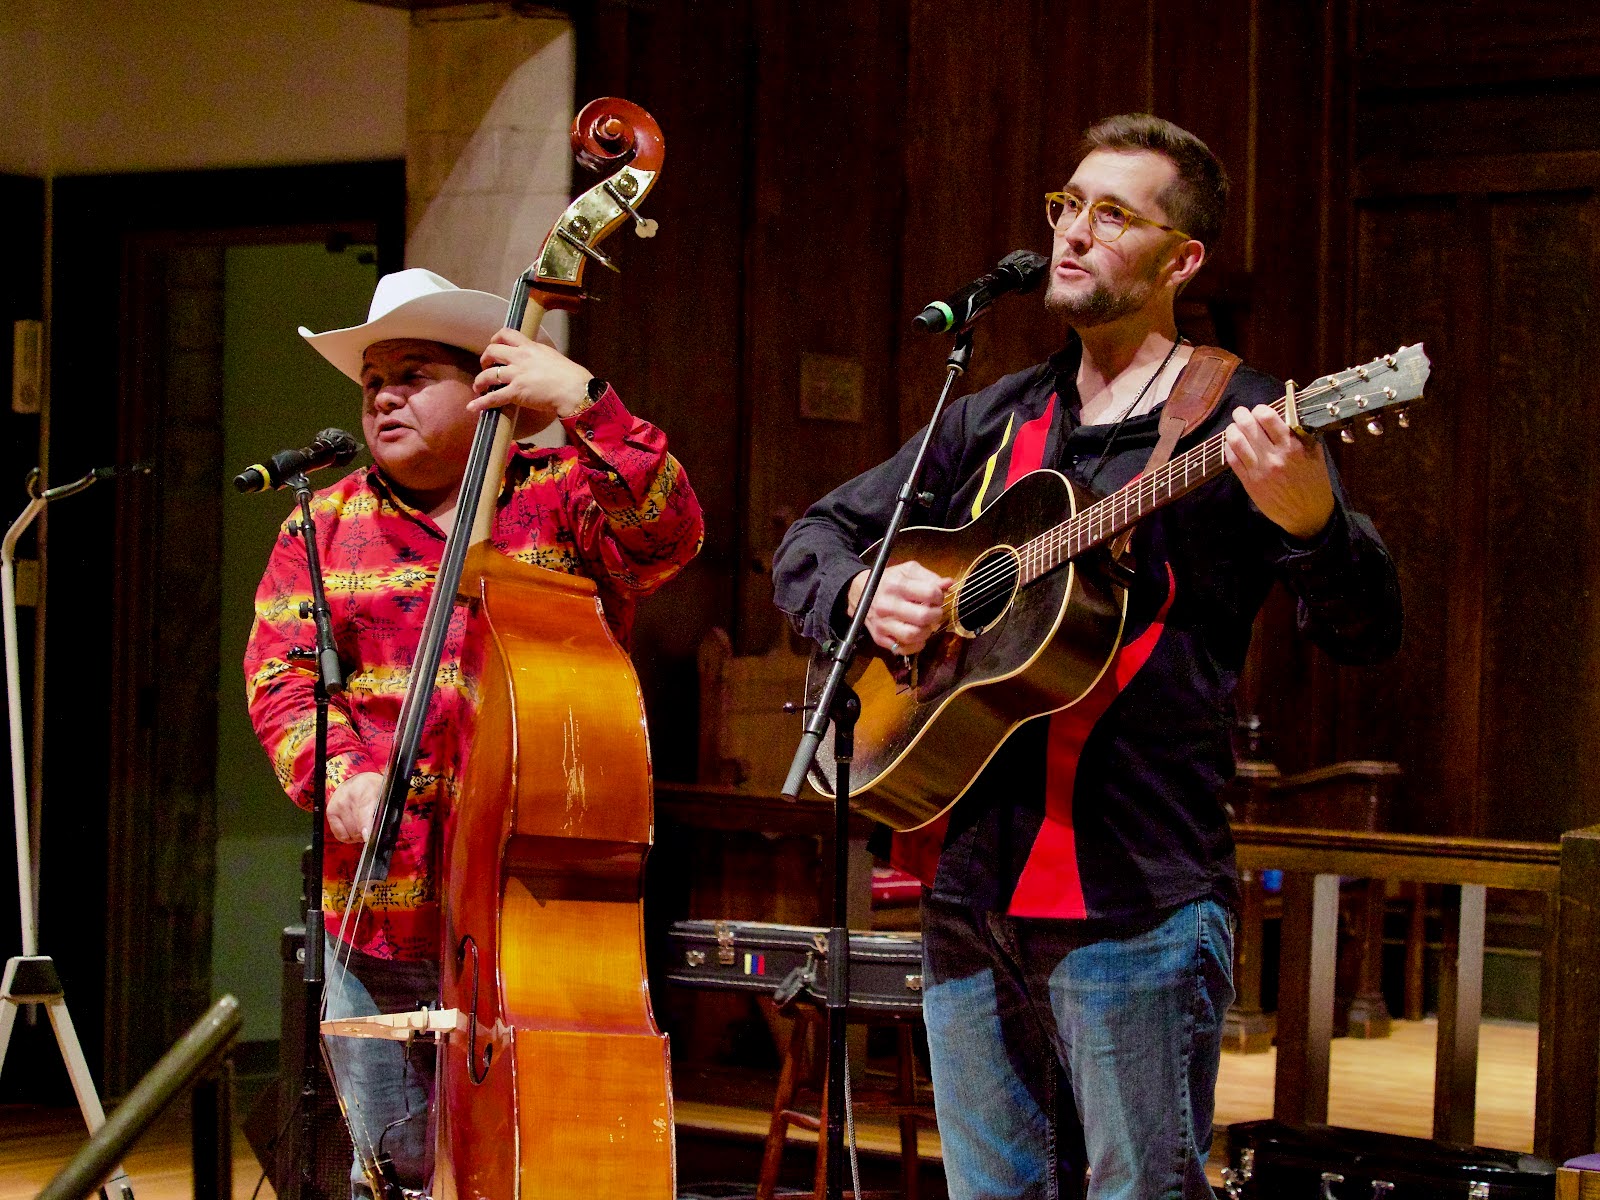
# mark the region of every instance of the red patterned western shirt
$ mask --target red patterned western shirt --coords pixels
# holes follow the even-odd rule
[[[565,421],[570,444],[556,449],[516,449],[508,467],[492,539],[497,549],[518,561],[595,579],[608,623],[622,645],[628,647],[636,602],[676,574],[699,550],[703,531],[702,513],[685,473],[667,449],[662,431],[629,413],[609,387],[599,400]],[[313,515],[337,644],[349,677],[330,707],[328,795],[353,774],[384,771],[445,540],[436,522],[398,498],[374,466],[353,472],[315,497]],[[357,948],[376,957],[417,960],[437,957],[439,929],[436,859],[443,813],[451,802],[476,706],[476,665],[461,658],[467,612],[456,606],[386,887],[369,894],[359,919],[344,935]],[[244,660],[248,706],[255,730],[289,796],[304,809],[311,805],[314,750],[314,673],[307,663],[290,658],[290,648],[313,644],[313,628],[298,612],[310,593],[304,546],[285,521],[257,593],[254,624]],[[361,847],[327,837],[322,902],[335,932],[348,900]]]

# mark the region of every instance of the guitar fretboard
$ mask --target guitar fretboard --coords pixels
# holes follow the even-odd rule
[[[1021,584],[1026,585],[1094,547],[1110,540],[1145,516],[1226,470],[1223,434],[1217,434],[1154,471],[1141,476],[1072,517],[1018,547],[1021,564]],[[1296,392],[1297,407],[1335,389],[1324,384]],[[1270,406],[1282,416],[1286,410],[1286,397],[1281,397]]]

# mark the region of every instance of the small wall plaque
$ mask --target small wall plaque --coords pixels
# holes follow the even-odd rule
[[[42,322],[33,318],[14,321],[13,340],[12,410],[20,414],[38,414],[41,409],[42,371]]]
[[[800,359],[800,416],[809,419],[860,423],[863,419],[864,369],[858,360],[841,356],[802,352]]]

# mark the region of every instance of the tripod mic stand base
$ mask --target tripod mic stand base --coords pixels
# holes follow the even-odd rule
[[[19,1006],[26,1004],[41,1004],[45,1006],[88,1131],[92,1135],[105,1123],[105,1116],[66,1005],[58,974],[50,957],[39,955],[11,957],[0,980],[0,1070],[4,1065]],[[108,1192],[117,1200],[133,1200],[133,1188],[125,1169],[118,1163],[101,1194]]]

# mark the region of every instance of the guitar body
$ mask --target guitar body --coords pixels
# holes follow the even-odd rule
[[[1006,738],[1026,720],[1071,706],[1094,686],[1116,653],[1126,612],[1126,594],[1091,566],[1071,562],[1017,587],[1018,557],[1010,550],[1074,516],[1091,497],[1057,471],[1041,470],[1020,478],[972,522],[958,529],[906,528],[897,540],[893,562],[913,561],[954,580],[956,628],[940,630],[914,658],[895,657],[864,638],[848,678],[861,700],[851,771],[851,802],[857,810],[898,830],[914,829],[935,819],[958,800]],[[820,792],[834,795],[835,765],[831,729],[816,756],[810,779]],[[817,650],[808,665],[807,702],[813,703],[830,670],[831,658]],[[861,556],[870,562],[875,547]]]
[[[596,1196],[668,1200],[676,1195],[668,1044],[653,1020],[646,983],[642,927],[642,871],[653,833],[651,772],[642,699],[634,669],[603,619],[592,581],[512,562],[484,544],[473,549],[467,571],[485,650],[478,715],[468,766],[444,831],[442,1003],[476,1018],[476,1028],[452,1032],[440,1051],[435,1200],[547,1200]]]

